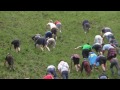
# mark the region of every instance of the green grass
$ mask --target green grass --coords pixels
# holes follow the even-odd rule
[[[107,26],[111,28],[117,40],[119,41],[119,35],[120,25],[119,27],[120,19],[120,12],[118,11],[0,11],[0,63],[0,78],[5,79],[5,78],[10,79],[20,79],[30,77],[28,78],[34,79],[38,79],[43,77],[46,73],[46,69],[48,65],[52,64],[56,66],[56,68],[60,60],[62,59],[66,61],[70,64],[71,60],[70,61],[70,56],[74,53],[79,53],[81,57],[81,62],[82,60],[81,49],[77,50],[74,50],[74,48],[85,43],[89,41],[90,44],[93,44],[94,38],[95,35],[100,33],[100,30],[105,26]],[[30,37],[37,33],[42,33],[40,34],[44,35],[46,30],[46,25],[51,18],[54,22],[55,20],[59,20],[61,21],[63,26],[62,29],[62,34],[58,33],[58,38],[56,48],[54,49],[51,48],[51,52],[48,52],[47,50],[43,52],[39,49],[35,49],[34,44],[34,43]],[[87,77],[84,71],[83,74],[79,73],[76,72],[74,66],[73,67],[69,76],[70,79],[96,79],[100,73],[100,72],[94,71],[89,77]],[[8,52],[9,52],[14,56],[15,60],[15,70],[14,72],[7,70],[7,69],[4,65],[4,61],[5,57]],[[20,39],[21,43],[21,52],[19,53],[15,53],[15,49],[14,51],[13,47],[11,51],[9,50],[11,41],[16,38]],[[81,25],[84,19],[88,19],[91,23],[91,29],[89,33],[87,34],[88,36],[88,41],[87,41]],[[114,79],[120,78],[116,75],[111,77],[111,73],[109,69],[109,62],[107,62],[107,65],[108,71],[106,72],[109,78]],[[60,79],[62,77],[57,73]],[[117,58],[120,59],[120,57],[118,54]],[[102,71],[100,66],[99,69]]]

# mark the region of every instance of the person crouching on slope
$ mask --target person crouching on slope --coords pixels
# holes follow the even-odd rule
[[[53,75],[54,79],[57,79],[56,69],[54,65],[49,65],[47,68],[47,73],[51,73]]]
[[[58,65],[58,70],[60,73],[63,79],[68,79],[69,77],[69,75],[70,71],[68,63],[63,60],[60,60],[60,61]]]
[[[89,53],[92,49],[91,44],[90,46],[88,42],[87,44],[82,45],[84,46],[79,46],[74,49],[82,48],[82,55],[84,59],[88,58],[89,54]]]
[[[11,46],[14,45],[14,48],[16,52],[20,52],[20,40],[16,39],[17,40],[13,40],[11,43]],[[11,50],[11,47],[10,48]]]
[[[82,74],[84,68],[86,73],[88,75],[92,74],[91,73],[91,70],[89,61],[87,60],[83,60],[81,67],[81,72]]]
[[[12,55],[8,53],[5,59],[4,66],[7,66],[8,64],[8,68],[11,70],[14,70],[14,66],[13,68],[14,63],[14,59]]]
[[[35,49],[38,45],[40,47],[43,52],[45,47],[46,48],[47,48],[48,51],[50,51],[49,47],[47,46],[47,42],[45,38],[44,37],[40,37],[40,39],[39,37],[35,43]]]
[[[71,59],[74,63],[74,65],[76,69],[77,72],[80,71],[80,55],[78,54],[73,54],[71,57]],[[72,64],[71,62],[71,66],[72,68]]]

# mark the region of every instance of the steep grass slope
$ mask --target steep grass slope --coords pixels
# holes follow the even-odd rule
[[[118,11],[89,11],[0,11],[0,78],[5,79],[3,78],[14,79],[20,79],[28,77],[34,79],[42,78],[46,73],[46,67],[51,64],[55,65],[57,67],[59,60],[63,59],[63,60],[67,61],[70,65],[71,61],[70,58],[71,54],[75,53],[79,53],[81,57],[81,62],[82,60],[81,49],[77,50],[73,49],[79,45],[82,45],[88,42],[93,45],[94,35],[99,34],[101,29],[105,26],[107,26],[111,28],[117,40],[119,41],[119,35],[120,25],[119,27],[120,19],[120,12]],[[47,50],[43,52],[39,49],[35,49],[34,44],[34,43],[31,38],[34,34],[40,33],[44,36],[46,29],[46,25],[51,18],[54,22],[56,20],[60,20],[61,21],[63,25],[62,30],[62,34],[58,33],[58,38],[56,48],[52,49],[51,47],[51,52],[48,52]],[[83,74],[79,73],[76,72],[74,67],[73,65],[69,78],[72,79],[96,79],[100,73],[101,72],[94,71],[89,77],[87,77],[84,71]],[[11,53],[14,56],[15,60],[15,70],[14,72],[7,70],[7,69],[4,65],[4,60],[7,53]],[[21,43],[21,52],[19,53],[15,53],[14,49],[10,50],[10,45],[11,41],[16,38],[20,39]],[[88,19],[91,23],[91,29],[89,33],[87,35],[87,40],[83,31],[82,26],[82,22],[84,19]],[[116,75],[112,76],[110,71],[109,68],[109,62],[107,62],[108,69],[107,74],[110,78],[120,78]],[[58,72],[59,79],[61,77]],[[120,59],[120,57],[118,54],[118,59]],[[100,66],[100,71],[102,71]]]

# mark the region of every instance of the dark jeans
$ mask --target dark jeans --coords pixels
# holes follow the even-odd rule
[[[55,79],[57,78],[57,75],[55,69],[51,68],[50,68],[46,71],[48,72],[52,74],[53,74]]]
[[[68,79],[68,71],[63,71],[62,74],[63,79]]]

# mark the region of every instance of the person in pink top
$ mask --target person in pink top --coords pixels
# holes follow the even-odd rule
[[[54,79],[53,75],[50,73],[46,73],[46,75],[42,78],[45,79]]]

